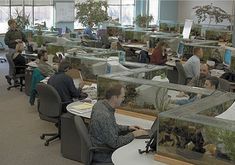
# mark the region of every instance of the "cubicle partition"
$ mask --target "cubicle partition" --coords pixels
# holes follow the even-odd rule
[[[224,93],[217,91],[202,99],[183,106],[177,107],[159,114],[159,123],[157,153],[158,154],[184,161],[194,164],[203,165],[213,164],[214,165],[231,165],[235,163],[235,128],[234,113],[234,107],[235,93]]]

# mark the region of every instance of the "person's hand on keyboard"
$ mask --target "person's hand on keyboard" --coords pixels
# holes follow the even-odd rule
[[[135,125],[133,126],[129,126],[129,131],[134,131],[140,129],[144,129],[140,127]]]
[[[148,132],[142,129],[137,129],[139,130],[136,130],[132,132],[135,138],[143,135],[148,135]]]

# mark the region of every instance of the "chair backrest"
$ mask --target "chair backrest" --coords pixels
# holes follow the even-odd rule
[[[219,81],[218,90],[230,92],[231,90],[230,82],[227,80],[220,78],[218,78]]]
[[[90,138],[90,134],[89,136],[88,130],[83,121],[81,117],[79,116],[75,116],[74,118],[75,126],[80,137],[82,142],[81,143],[84,147],[82,149],[82,162],[86,164],[84,165],[90,165],[92,161],[92,152],[89,150],[92,148],[92,144]]]
[[[55,118],[59,118],[62,112],[62,104],[61,99],[58,93],[55,88],[48,84],[40,83],[38,83],[36,87],[36,91],[37,90],[40,102],[39,109],[38,107],[39,114],[43,115],[47,117]]]
[[[13,50],[12,52],[8,52],[6,55],[6,59],[7,59],[9,65],[9,69],[11,69],[13,73],[11,74],[14,74],[15,70],[14,72],[15,68],[15,65],[13,61],[13,57],[12,57],[14,53]]]
[[[186,83],[187,77],[183,66],[180,62],[176,62],[176,67],[178,74],[178,84],[185,85]]]

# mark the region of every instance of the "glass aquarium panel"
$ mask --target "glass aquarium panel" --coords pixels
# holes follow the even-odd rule
[[[235,98],[235,93],[224,93],[218,91],[207,97],[184,106],[177,107],[159,114],[159,124],[158,143],[157,150],[158,154],[189,162],[194,164],[203,165],[213,164],[214,165],[220,165],[235,164],[235,129],[234,110],[235,106],[234,102]]]
[[[161,112],[171,109],[171,108],[180,106],[176,100],[182,99],[187,100],[189,99],[190,95],[194,95],[201,94],[207,96],[213,92],[205,89],[186,86],[169,83],[169,81],[166,77],[165,71],[167,67],[161,66],[156,66],[152,68],[138,68],[116,73],[98,76],[97,85],[98,83],[97,93],[98,99],[104,99],[106,90],[109,86],[114,84],[119,83],[123,84],[126,88],[126,95],[125,99],[121,108],[126,110],[138,112],[157,116],[156,115]],[[181,91],[187,92],[187,96],[180,96]]]

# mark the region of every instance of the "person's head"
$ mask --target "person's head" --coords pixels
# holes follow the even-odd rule
[[[212,77],[207,77],[205,83],[204,82],[204,86],[206,89],[210,89],[214,90],[218,88],[219,82],[218,78],[214,76],[210,76]]]
[[[204,57],[203,56],[203,49],[199,47],[195,47],[193,50],[193,54],[199,57],[200,58]]]
[[[39,50],[38,55],[38,59],[41,61],[48,61],[48,57],[47,52],[46,50]]]
[[[16,45],[15,51],[19,53],[22,53],[24,49],[24,43],[22,42],[18,42]]]
[[[201,64],[200,67],[200,77],[203,78],[207,77],[209,74],[209,66],[206,64]]]
[[[163,41],[159,41],[156,45],[156,48],[161,48],[159,49],[163,50],[167,47],[167,43]]]
[[[10,19],[8,22],[8,24],[10,28],[10,29],[15,30],[17,26],[16,23],[17,22],[13,19]]]
[[[62,61],[59,65],[58,70],[58,72],[66,72],[72,68],[71,64],[70,63],[66,61]]]
[[[107,99],[113,108],[115,108],[119,107],[124,100],[125,98],[125,90],[123,85],[119,84],[116,84],[108,88],[108,90],[106,92],[105,98]]]
[[[95,24],[91,21],[88,21],[88,25],[91,27],[95,26],[93,25]]]

